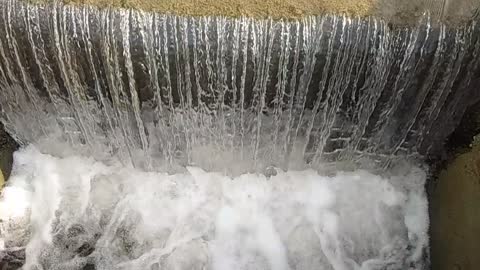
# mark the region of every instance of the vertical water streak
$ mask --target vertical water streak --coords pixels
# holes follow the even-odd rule
[[[393,95],[389,99],[386,106],[388,108],[382,113],[380,118],[376,125],[378,130],[376,136],[377,136],[376,141],[377,143],[373,151],[379,151],[378,148],[385,146],[381,143],[385,141],[392,134],[387,134],[387,129],[390,133],[393,130],[389,130],[393,118],[393,114],[397,109],[402,99],[403,95],[411,83],[413,75],[416,74],[418,60],[422,61],[422,53],[427,39],[421,39],[423,25],[420,21],[411,34],[410,41],[401,64],[399,73],[396,78]],[[420,56],[415,56],[418,52],[417,48],[419,40],[421,43]],[[428,34],[430,28],[428,23],[426,31]],[[387,148],[391,143],[387,140]],[[428,22],[431,18],[427,18]]]
[[[101,50],[103,54],[103,60],[105,72],[107,79],[108,88],[116,120],[121,131],[126,150],[130,158],[126,160],[127,164],[135,165],[135,161],[131,159],[135,148],[135,145],[130,135],[130,121],[128,115],[126,102],[123,100],[124,94],[122,79],[119,74],[118,59],[118,52],[116,40],[115,40],[113,23],[114,13],[109,10],[102,10],[100,19],[102,43]]]
[[[164,77],[165,83],[166,81],[165,91],[167,94],[167,98],[169,106],[169,118],[168,123],[170,128],[171,142],[168,146],[169,158],[168,162],[173,165],[174,161],[174,158],[176,154],[176,145],[178,141],[177,134],[176,136],[175,128],[173,124],[175,120],[174,116],[175,114],[172,84],[170,71],[169,50],[168,27],[167,28],[169,16],[167,15],[162,17],[160,22],[162,27],[160,31],[162,32],[161,39],[161,47],[160,54],[162,58],[161,60]]]
[[[263,112],[265,107],[265,101],[268,81],[270,70],[270,65],[272,53],[272,49],[274,40],[273,28],[273,24],[272,19],[265,23],[267,24],[265,28],[266,28],[263,33],[265,39],[262,43],[267,48],[263,48],[262,51],[266,51],[264,58],[265,59],[260,59],[261,63],[261,73],[259,76],[260,78],[257,90],[254,89],[254,91],[258,92],[258,97],[259,101],[257,107],[257,119],[255,143],[254,149],[254,153],[253,157],[255,162],[259,158],[258,153],[263,134],[261,133],[262,125]]]
[[[465,43],[464,39],[465,32],[458,28],[455,32],[455,43],[453,44],[454,48],[450,53],[449,61],[446,69],[444,74],[447,74],[446,78],[443,78],[438,91],[439,94],[433,97],[433,108],[428,112],[427,116],[428,122],[427,126],[422,131],[420,138],[419,144],[422,144],[424,140],[428,137],[428,134],[440,113],[449,95],[453,85],[460,71],[463,60],[465,55],[465,51],[463,47]]]
[[[480,47],[477,23],[468,23],[453,29],[425,16],[414,26],[394,26],[381,19],[328,15],[291,20],[213,17],[194,18],[130,10],[107,9],[49,4],[39,6],[13,0],[0,3],[0,56],[1,120],[20,140],[41,146],[43,151],[58,154],[58,149],[50,146],[69,142],[68,151],[91,155],[100,160],[112,158],[145,169],[194,164],[208,165],[213,169],[248,164],[258,169],[272,165],[286,168],[290,166],[315,167],[330,161],[355,161],[366,158],[381,162],[435,152],[449,131],[437,129],[438,123],[444,122],[451,126],[458,122],[465,108],[461,106],[475,90],[470,89],[480,65],[478,58]]]
[[[306,133],[306,138],[303,150],[303,155],[306,155],[307,148],[310,142],[311,134],[315,121],[316,117],[320,109],[324,115],[328,109],[323,106],[325,108],[320,108],[322,102],[327,103],[333,89],[331,85],[326,89],[327,80],[330,73],[330,67],[333,54],[333,44],[336,44],[337,32],[338,28],[337,25],[338,21],[338,17],[333,17],[331,22],[333,30],[330,35],[328,39],[326,57],[325,63],[324,63],[319,87],[316,98],[315,104],[313,108],[311,118],[308,125]],[[317,149],[319,152],[323,152],[324,142],[320,142]],[[340,37],[340,48],[338,53],[337,51],[337,58],[340,54],[341,49],[343,46],[343,37]],[[345,21],[343,18],[340,22],[344,25],[341,30],[343,32],[344,31]],[[339,70],[335,67],[333,74],[330,76],[335,76]],[[323,127],[325,124],[325,116],[320,120]],[[319,39],[322,40],[324,32],[322,28]],[[326,133],[324,137],[320,137],[321,140],[326,140]]]
[[[133,67],[132,60],[130,44],[130,34],[131,22],[130,18],[134,16],[131,12],[123,12],[119,14],[122,19],[120,23],[120,27],[122,36],[123,48],[123,56],[127,73],[129,92],[131,100],[130,105],[132,108],[137,130],[139,135],[140,146],[143,151],[147,169],[151,169],[151,164],[150,157],[148,153],[149,144],[142,118],[141,117],[141,106],[137,91],[135,80]]]
[[[231,151],[235,151],[237,132],[238,134],[237,127],[238,118],[237,114],[239,110],[238,105],[237,73],[238,75],[237,69],[240,51],[240,36],[241,20],[237,20],[233,22],[232,58],[231,62],[230,71],[231,88],[229,92],[231,97],[231,108],[228,117],[231,124],[231,128],[230,143]]]
[[[432,91],[435,80],[438,75],[440,69],[440,65],[444,57],[444,34],[445,28],[441,27],[438,37],[434,55],[433,57],[434,59],[429,72],[426,78],[424,83],[418,91],[419,94],[413,107],[412,111],[414,112],[408,121],[405,128],[401,130],[402,133],[401,138],[392,148],[391,155],[394,155],[400,151],[402,146],[406,141],[409,133],[412,129],[414,125],[418,118],[419,114],[424,106],[428,94]]]
[[[285,125],[285,129],[283,151],[285,155],[284,161],[283,159],[284,164],[288,163],[289,158],[287,154],[289,150],[289,143],[290,127],[292,127],[292,123],[294,115],[294,109],[295,96],[297,84],[297,78],[298,68],[300,60],[300,31],[301,27],[299,22],[295,22],[295,34],[296,32],[295,44],[293,47],[294,52],[292,72],[291,73],[291,79],[289,87],[289,92],[288,97],[289,95],[287,114],[287,119]]]
[[[273,136],[273,140],[274,144],[273,149],[273,154],[278,154],[277,149],[278,145],[285,145],[279,141],[280,131],[282,124],[282,118],[285,107],[284,101],[286,93],[286,89],[288,82],[288,63],[290,59],[290,48],[289,50],[291,36],[290,31],[291,24],[287,24],[282,21],[281,23],[280,38],[281,43],[280,48],[280,52],[279,61],[277,69],[277,76],[276,95],[274,101],[274,118],[275,128]]]
[[[241,160],[244,160],[245,156],[244,157],[245,137],[246,133],[245,124],[245,108],[246,110],[245,97],[246,78],[247,72],[247,66],[249,55],[248,53],[250,36],[251,31],[249,30],[252,25],[251,20],[246,18],[242,18],[242,29],[241,33],[242,39],[242,48],[243,46],[242,55],[243,57],[242,66],[240,88],[240,123],[241,127],[240,136],[240,152]]]
[[[53,8],[52,21],[54,34],[53,35],[56,52],[56,60],[61,72],[62,79],[66,89],[73,114],[75,123],[78,127],[80,136],[84,143],[92,147],[94,144],[94,136],[88,124],[92,120],[83,112],[87,112],[85,103],[87,98],[82,90],[84,88],[81,84],[80,80],[73,65],[73,60],[70,54],[69,38],[77,38],[75,37],[70,37],[67,32],[68,16],[73,20],[72,15],[72,11],[56,5]]]
[[[305,107],[307,95],[311,79],[314,71],[314,67],[318,51],[320,49],[321,33],[323,33],[324,23],[329,18],[321,17],[320,19],[316,17],[314,18],[305,18],[303,24],[303,47],[305,52],[304,67],[303,73],[301,74],[299,83],[294,102],[293,120],[289,129],[292,133],[287,137],[289,148],[286,155],[290,156],[297,139],[300,129],[303,123],[303,119],[305,112]]]

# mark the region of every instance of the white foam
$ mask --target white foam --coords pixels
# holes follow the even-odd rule
[[[26,251],[27,258],[26,269],[81,269],[87,263],[95,264],[97,269],[213,269],[217,270],[240,269],[336,269],[398,269],[421,268],[425,250],[428,244],[428,224],[427,205],[424,189],[425,174],[417,168],[410,168],[401,175],[385,178],[364,171],[342,172],[330,177],[323,176],[313,170],[284,172],[279,170],[276,175],[268,178],[262,175],[246,174],[233,178],[217,173],[206,172],[199,168],[188,167],[188,173],[172,175],[146,172],[115,165],[104,165],[91,159],[79,157],[57,158],[39,153],[36,149],[30,147],[16,153],[14,173],[0,203],[2,219],[15,221],[26,215],[31,230]],[[13,242],[6,238],[15,237],[4,230],[1,237],[8,243]]]

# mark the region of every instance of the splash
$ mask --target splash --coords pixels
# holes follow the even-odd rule
[[[0,205],[5,208],[13,205],[24,208],[8,218],[2,211],[2,220],[10,220],[10,230],[21,212],[32,233],[19,240],[19,234],[2,233],[6,243],[26,244],[26,269],[82,269],[88,265],[95,265],[96,269],[218,269],[336,269],[404,269],[408,266],[421,270],[428,245],[427,231],[428,227],[427,204],[423,188],[425,175],[421,169],[410,167],[395,175],[381,177],[364,171],[339,172],[331,176],[324,176],[312,170],[287,172],[277,169],[272,175],[246,174],[233,178],[217,173],[209,173],[199,168],[189,167],[187,173],[174,175],[141,171],[117,164],[107,165],[88,158],[76,157],[58,158],[38,152],[34,147],[16,152],[14,173]]]

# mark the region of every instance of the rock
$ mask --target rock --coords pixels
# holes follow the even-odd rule
[[[3,125],[0,122],[0,189],[4,185],[5,181],[9,178],[12,167],[13,161],[13,152],[17,149],[18,145],[16,143],[11,137],[4,129]]]
[[[84,270],[95,270],[96,268],[94,264],[89,264],[91,263],[87,264],[81,269]]]
[[[4,185],[5,181],[2,171],[1,167],[0,170],[0,187],[1,189]]]
[[[9,249],[1,251],[0,252],[0,269],[5,270],[13,270],[20,269],[23,265],[25,261],[25,249],[21,248],[17,248],[19,249]]]
[[[276,176],[278,173],[276,168],[272,166],[270,166],[266,168],[264,172],[265,176],[268,178],[273,177],[271,176]]]

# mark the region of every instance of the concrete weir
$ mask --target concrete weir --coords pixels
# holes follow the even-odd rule
[[[20,1],[9,0],[1,2],[0,73],[2,118],[7,130],[22,143],[35,143],[59,154],[58,148],[49,146],[62,142],[64,147],[103,159],[114,153],[124,163],[146,168],[195,163],[208,167],[225,166],[224,161],[242,163],[248,168],[304,163],[314,167],[325,162],[356,161],[367,158],[387,165],[398,159],[423,157],[438,154],[447,135],[451,133],[468,106],[477,100],[480,40],[478,22],[473,19],[448,24],[439,19],[448,17],[448,5],[442,3],[442,12],[424,13],[412,23],[400,25],[389,19],[370,16],[327,15],[309,16],[292,20],[210,16],[194,17],[121,9],[101,9],[89,6],[53,4],[33,5]],[[208,146],[221,158],[206,164],[200,153]],[[231,150],[242,152],[232,158]]]
[[[270,172],[277,168],[287,171],[310,169],[321,171],[365,169],[379,174],[412,163],[423,164],[444,154],[444,142],[458,125],[468,108],[480,102],[480,0],[403,0],[183,0],[63,0],[0,1],[0,121],[5,130],[22,146],[34,145],[18,155],[28,160],[28,154],[35,155],[67,177],[73,174],[62,168],[63,164],[81,162],[85,168],[94,160],[107,164],[104,169],[116,177],[112,164],[119,164],[149,178],[158,171],[177,173],[190,166],[237,175],[249,172]],[[403,245],[398,253],[391,247],[392,260],[401,270],[408,262],[410,269],[423,269],[428,266],[429,252],[424,250],[424,242],[417,251]],[[2,172],[8,179],[15,143],[0,131],[0,186]],[[93,234],[87,247],[69,254],[81,260],[86,248],[101,266],[101,253],[94,248],[101,234]],[[19,248],[9,255],[0,250],[0,266],[4,268],[5,258],[15,256],[15,268],[24,263],[26,250]],[[433,225],[436,243],[447,228]],[[434,217],[442,221],[439,226],[447,226],[441,211],[435,208]],[[438,197],[447,197],[448,185],[442,185]],[[80,269],[96,268],[86,258]],[[68,159],[71,155],[86,156],[92,159]],[[448,264],[455,266],[456,259],[448,257]],[[152,187],[145,186],[145,193],[157,186],[152,182]],[[447,253],[441,245],[436,254]],[[386,254],[381,263],[389,264]],[[98,177],[108,179],[100,170]],[[468,257],[464,265],[473,265]]]

